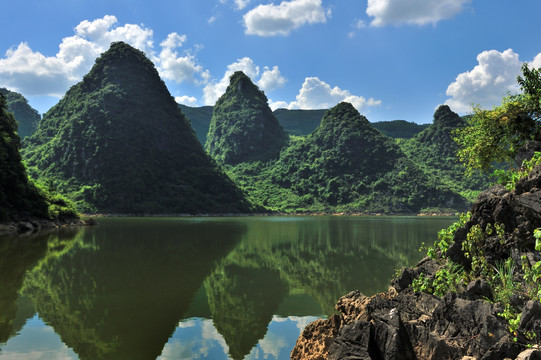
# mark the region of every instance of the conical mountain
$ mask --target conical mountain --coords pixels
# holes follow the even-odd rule
[[[288,137],[269,107],[265,94],[242,72],[238,70],[230,78],[230,84],[224,94],[219,98],[214,107],[213,114],[205,147],[207,151],[218,163],[235,165],[239,163],[259,160],[265,161],[277,156],[286,143]]]
[[[116,213],[195,213],[244,212],[249,210],[241,192],[204,152],[188,122],[176,104],[151,61],[140,51],[122,42],[116,42],[98,58],[94,66],[81,82],[72,87],[58,104],[45,114],[35,134],[29,139],[25,157],[33,175],[46,180],[53,186],[64,192],[75,201],[80,210]]]
[[[407,156],[427,173],[431,174],[445,183],[456,192],[473,201],[478,192],[489,186],[490,182],[488,175],[479,173],[469,176],[465,176],[465,168],[458,160],[456,154],[458,150],[458,146],[453,140],[453,131],[465,124],[463,119],[446,105],[441,105],[435,112],[433,118],[433,123],[427,128],[411,139],[399,142],[400,146]]]
[[[412,162],[408,159],[395,142],[372,127],[366,118],[360,114],[351,104],[343,102],[328,111],[323,118],[320,126],[306,139],[287,149],[280,158],[281,176],[275,176],[283,187],[290,187],[298,196],[311,195],[327,209],[336,210],[380,212],[416,212],[425,207],[437,207],[462,206],[462,199],[431,180]]]
[[[18,123],[18,135],[22,138],[32,135],[38,125],[41,117],[37,110],[36,110],[30,106],[26,98],[22,95],[4,88],[0,88],[0,93],[6,97],[8,111],[12,113]]]

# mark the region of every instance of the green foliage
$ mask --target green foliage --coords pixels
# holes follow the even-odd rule
[[[504,308],[504,311],[497,314],[508,322],[509,326],[509,332],[513,335],[513,339],[515,342],[517,341],[518,329],[520,322],[521,315],[511,304],[507,303]]]
[[[7,110],[13,114],[18,124],[18,133],[21,138],[29,136],[33,134],[41,118],[40,114],[28,104],[28,100],[18,93],[10,91],[4,88],[0,88],[0,94],[5,96],[7,103]]]
[[[437,240],[433,246],[427,249],[427,255],[432,259],[436,259],[438,256],[442,258],[444,257],[449,247],[454,240],[454,236],[457,230],[465,225],[469,221],[471,217],[471,212],[461,213],[459,216],[459,220],[452,224],[447,228],[439,231],[437,236]]]
[[[293,110],[285,109],[276,109],[273,113],[283,128],[291,135],[307,135],[311,133],[320,125],[321,121],[327,110],[325,109],[310,110],[292,109]]]
[[[213,106],[192,107],[181,104],[179,104],[179,108],[189,121],[200,143],[203,145],[205,144],[210,124],[212,117],[213,110]]]
[[[494,266],[495,273],[492,278],[493,287],[494,295],[494,300],[505,304],[509,304],[511,296],[516,293],[519,288],[519,284],[514,280],[515,266],[515,261],[510,257],[505,260],[497,262],[495,268]]]
[[[243,195],[223,172],[204,152],[193,131],[149,59],[141,52],[124,43],[113,43],[110,49],[97,59],[95,65],[82,81],[71,88],[59,103],[45,114],[35,134],[25,141],[24,156],[30,175],[49,187],[66,195],[80,211],[89,212],[157,214],[248,212],[252,210]]]
[[[268,105],[266,96],[251,82],[250,78],[240,71],[231,76],[229,85],[226,91],[218,100],[214,107],[213,114],[205,146],[206,151],[220,164],[229,164],[234,165],[242,162],[257,161],[264,161],[277,157],[281,149],[286,145],[288,138],[287,134],[280,125]]]
[[[501,105],[497,106],[490,110],[483,109],[478,106],[473,106],[473,116],[468,118],[466,126],[455,131],[454,139],[459,146],[458,156],[470,173],[475,169],[487,170],[495,163],[505,163],[512,164],[518,150],[529,140],[539,139],[539,124],[541,109],[541,72],[537,69],[530,69],[526,63],[522,68],[523,77],[517,78],[523,92],[515,95],[510,95],[504,98]]]
[[[384,121],[372,123],[372,126],[388,137],[395,138],[408,139],[412,138],[430,126],[429,124],[418,124],[413,122],[409,122],[404,120],[395,120],[391,121]]]
[[[528,160],[527,159],[523,161],[522,166],[518,169],[508,169],[510,170],[497,169],[494,171],[494,175],[496,178],[498,183],[506,187],[510,191],[514,190],[517,182],[521,179],[528,176],[535,166],[541,164],[541,152],[535,152],[532,158]]]
[[[455,192],[460,194],[470,201],[474,201],[480,191],[489,186],[489,177],[484,174],[473,174],[467,177],[464,176],[464,168],[459,162],[456,155],[458,148],[457,144],[453,141],[452,136],[453,131],[461,128],[464,124],[464,120],[455,113],[446,105],[442,105],[435,111],[433,124],[411,139],[398,141],[399,145],[406,155],[428,174],[438,179]]]
[[[430,293],[435,295],[441,297],[450,292],[456,292],[465,281],[467,279],[467,275],[463,267],[455,263],[449,262],[447,265],[438,270],[433,278],[429,278],[425,274],[421,274],[413,281],[411,286],[414,291]]]
[[[365,117],[360,115],[351,104],[341,103],[328,111],[323,118],[320,126],[311,134],[305,137],[291,137],[289,146],[282,150],[277,160],[241,163],[235,166],[225,167],[228,174],[251,198],[254,203],[269,209],[282,212],[354,212],[377,213],[405,213],[418,212],[427,207],[443,208],[448,207],[460,208],[464,206],[464,200],[448,190],[434,179],[429,177],[407,158],[394,141],[373,128]]]

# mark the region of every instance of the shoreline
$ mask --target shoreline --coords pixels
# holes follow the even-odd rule
[[[17,236],[37,233],[41,231],[62,229],[80,226],[90,226],[97,225],[97,222],[92,218],[83,219],[83,217],[79,218],[59,219],[52,220],[50,219],[28,218],[23,220],[2,222],[0,224],[0,236],[11,236],[15,235]]]
[[[338,217],[343,216],[350,216],[355,217],[368,216],[373,217],[382,216],[398,216],[421,217],[453,217],[458,216],[459,212],[431,212],[409,213],[382,213],[342,212],[309,212],[303,213],[273,212],[267,213],[219,213],[215,214],[211,213],[193,214],[184,213],[176,214],[110,214],[106,213],[86,214],[81,214],[81,219],[124,217],[146,217],[150,218],[157,217],[185,217],[189,218],[200,217],[265,217],[296,216],[300,217],[305,216],[334,216]]]

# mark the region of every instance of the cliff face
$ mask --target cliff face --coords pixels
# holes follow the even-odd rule
[[[541,227],[541,166],[537,166],[526,178],[519,181],[514,191],[509,191],[500,186],[493,187],[482,193],[473,205],[470,219],[455,231],[449,249],[435,259],[424,258],[414,269],[404,269],[399,277],[394,279],[388,292],[368,297],[354,291],[339,300],[336,307],[339,313],[326,320],[319,320],[307,326],[299,338],[291,356],[292,359],[338,359],[351,358],[374,359],[460,359],[468,356],[475,359],[530,359],[541,355],[538,350],[528,348],[526,344],[537,345],[541,344],[541,306],[538,295],[530,296],[528,290],[532,285],[525,273],[534,266],[541,257],[535,246],[534,230]],[[501,280],[506,276],[501,269],[504,260],[508,261],[514,291],[508,295],[508,303],[503,303],[497,286],[486,276],[471,277],[469,283],[459,283],[456,288],[440,296],[412,291],[411,284],[422,275],[432,280],[441,273],[443,256],[467,270],[478,266],[465,251],[465,244],[471,241],[472,229],[482,229],[484,236],[477,244],[479,256],[487,262],[487,269],[500,267],[495,278]],[[495,224],[503,225],[505,230],[501,233],[486,231]],[[516,314],[511,322],[503,317],[511,311]]]

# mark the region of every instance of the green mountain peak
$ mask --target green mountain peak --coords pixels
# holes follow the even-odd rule
[[[459,115],[452,111],[448,105],[440,105],[434,114],[433,119],[433,124],[436,126],[443,126],[447,127],[456,128],[464,124],[463,120],[461,119]]]
[[[210,127],[205,146],[206,150],[219,164],[233,164],[258,160],[265,161],[275,157],[286,144],[288,137],[269,107],[265,94],[243,73],[239,71],[230,76],[230,83],[225,93],[219,98],[214,107]]]
[[[194,213],[247,212],[248,208],[242,194],[227,177],[204,152],[187,120],[172,97],[151,61],[140,51],[122,42],[112,43],[109,50],[100,56],[91,70],[81,82],[72,87],[58,104],[45,114],[35,134],[29,138],[25,156],[30,170],[35,176],[46,180],[73,199],[82,211],[120,213]]]

